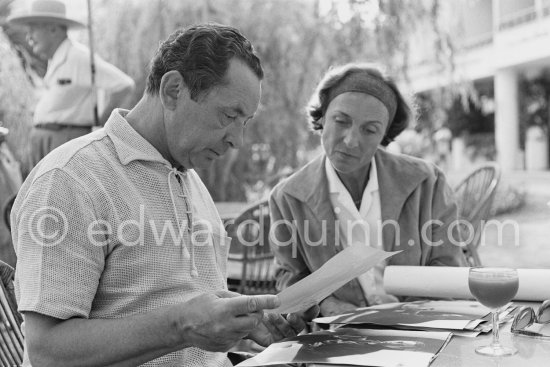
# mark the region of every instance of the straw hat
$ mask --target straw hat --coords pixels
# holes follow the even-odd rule
[[[34,0],[28,12],[23,12],[19,14],[8,17],[8,22],[25,25],[32,22],[49,22],[61,24],[71,28],[76,28],[86,26],[82,22],[66,17],[66,8],[65,3],[55,0]]]

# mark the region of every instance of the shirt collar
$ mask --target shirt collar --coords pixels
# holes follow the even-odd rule
[[[45,78],[53,73],[54,70],[60,65],[65,62],[70,48],[72,44],[71,40],[69,38],[65,38],[57,48],[48,63],[47,72]]]
[[[349,193],[345,187],[340,179],[337,174],[328,157],[325,161],[325,168],[328,184],[329,193],[336,194]],[[371,160],[368,184],[365,188],[364,193],[372,193],[379,190],[378,182],[378,178],[376,164],[374,157]]]
[[[365,193],[371,193],[375,192],[379,190],[378,177],[377,170],[376,161],[373,156],[371,161],[369,177],[369,180],[365,189]]]
[[[126,165],[134,161],[143,161],[158,162],[170,167],[171,165],[160,153],[157,149],[137,132],[127,121],[125,117],[129,111],[121,109],[114,109],[105,125],[105,132],[113,142],[116,151],[121,164]]]

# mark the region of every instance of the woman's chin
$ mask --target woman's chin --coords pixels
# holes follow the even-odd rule
[[[355,171],[357,170],[357,169],[349,165],[342,162],[332,162],[332,166],[333,165],[335,171],[342,174],[351,174]]]

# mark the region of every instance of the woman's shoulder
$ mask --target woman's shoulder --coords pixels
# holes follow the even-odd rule
[[[411,183],[414,182],[418,183],[428,181],[432,183],[439,180],[444,175],[440,168],[439,168],[433,163],[423,159],[403,154],[395,154],[379,150],[375,156],[378,171],[380,177],[380,171],[384,172],[386,177],[399,177],[404,181]]]
[[[378,158],[377,164],[381,164],[385,166],[395,167],[399,169],[411,169],[416,170],[429,175],[438,174],[441,170],[434,164],[424,159],[412,156],[405,154],[398,154],[387,152],[383,150],[379,150],[376,154]]]
[[[284,195],[285,193],[294,196],[302,196],[307,194],[313,187],[317,186],[320,180],[320,175],[322,175],[324,171],[324,155],[322,155],[309,162],[292,174],[280,181],[272,190],[271,195],[276,196]]]

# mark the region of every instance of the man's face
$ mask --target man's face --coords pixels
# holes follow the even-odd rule
[[[195,101],[191,100],[187,89],[180,93],[175,111],[165,116],[165,128],[167,147],[172,164],[181,165],[185,168],[202,168],[207,167],[216,159],[222,156],[230,147],[237,149],[242,145],[245,124],[252,118],[258,107],[261,91],[261,82],[249,67],[238,59],[232,59],[223,83],[215,87],[206,94],[201,96]]]
[[[54,37],[56,24],[38,22],[28,23],[26,38],[34,53],[42,58],[46,59],[46,60],[52,57],[57,47],[57,45]]]

